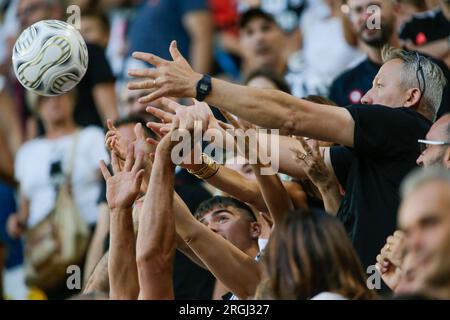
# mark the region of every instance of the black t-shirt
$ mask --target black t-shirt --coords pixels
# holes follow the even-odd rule
[[[400,38],[403,40],[411,40],[416,45],[420,46],[438,40],[446,38],[450,36],[450,21],[446,19],[446,18],[441,10],[434,10],[414,16],[411,20],[404,24],[400,32]]]
[[[76,106],[74,112],[74,117],[77,124],[83,127],[94,125],[104,127],[98,110],[98,106],[96,106],[93,96],[93,90],[96,85],[102,83],[110,83],[115,81],[111,68],[105,56],[104,49],[97,45],[87,43],[87,45],[89,56],[89,61],[87,70],[85,75],[78,85],[77,88],[78,97]]]
[[[215,278],[210,272],[198,266],[182,253],[177,250],[175,257],[174,266],[173,281],[175,296],[175,300],[211,299],[214,290]],[[211,194],[203,187],[200,180],[193,176],[183,169],[175,175],[175,190],[180,196],[189,208],[191,212],[195,211],[201,202],[211,198]]]
[[[381,66],[374,63],[368,59],[366,59],[355,67],[343,73],[334,80],[330,89],[329,98],[338,105],[343,107],[346,106],[360,103],[361,98],[372,88],[372,83]]]
[[[425,137],[432,123],[420,114],[408,108],[392,108],[376,105],[354,105],[347,108],[355,122],[354,141],[354,148],[333,147],[330,152],[332,165],[340,184],[345,188],[345,195],[338,212],[338,217],[344,224],[348,232],[365,268],[374,264],[377,255],[385,243],[387,237],[395,231],[397,223],[397,211],[399,203],[399,186],[404,177],[416,166],[416,160],[420,153],[419,146],[416,140]]]

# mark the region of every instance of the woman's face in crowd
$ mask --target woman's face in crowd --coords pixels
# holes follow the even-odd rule
[[[66,121],[73,117],[73,113],[74,105],[73,98],[68,94],[55,97],[44,97],[40,98],[39,107],[39,113],[42,120],[45,124],[54,124]]]

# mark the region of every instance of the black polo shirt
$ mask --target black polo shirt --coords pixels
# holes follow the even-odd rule
[[[338,147],[333,147],[330,151],[332,165],[340,184],[344,187],[346,192],[338,212],[338,217],[343,223],[365,268],[376,263],[375,258],[385,243],[387,237],[396,230],[399,201],[399,186],[404,177],[416,166],[416,160],[420,153],[419,146],[416,140],[425,137],[432,123],[420,114],[408,108],[390,108],[378,105],[354,105],[347,108],[355,122],[354,141],[354,148]]]
[[[333,81],[330,90],[329,98],[340,106],[346,106],[354,104],[359,104],[361,99],[372,87],[372,83],[381,66],[371,61],[367,58],[357,66],[344,72]]]
[[[446,19],[446,18],[441,10],[434,10],[428,12],[416,15],[409,21],[405,23],[400,32],[400,39],[405,40],[411,40],[416,45],[420,46],[438,40],[450,37],[450,21]]]

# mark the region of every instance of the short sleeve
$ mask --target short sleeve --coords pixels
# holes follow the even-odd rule
[[[190,1],[182,0],[178,0],[178,3],[181,10],[181,14],[184,15],[194,11],[202,11],[209,10],[208,1],[206,0],[188,0]]]
[[[345,186],[347,183],[349,172],[355,157],[353,153],[349,148],[341,146],[330,147],[330,158],[333,169],[338,181],[341,186]]]
[[[376,105],[353,105],[346,108],[350,113],[355,122],[354,137],[354,150],[356,154],[370,157],[374,159],[381,158],[394,158],[402,154],[410,152],[412,147],[411,142],[412,137],[416,137],[419,126],[419,121],[418,117],[422,116],[407,108],[392,108]]]

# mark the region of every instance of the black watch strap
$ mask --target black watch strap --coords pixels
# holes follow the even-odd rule
[[[203,101],[208,95],[211,92],[212,88],[211,77],[208,75],[203,75],[203,77],[198,81],[196,89],[196,99],[199,101]]]

